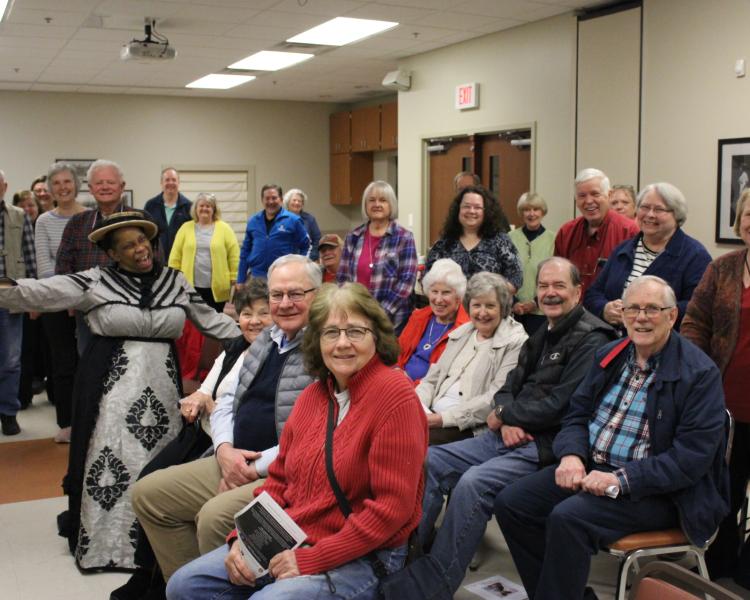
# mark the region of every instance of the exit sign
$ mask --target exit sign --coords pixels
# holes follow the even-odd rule
[[[456,87],[455,103],[456,109],[461,110],[479,108],[479,83],[469,83],[467,84],[463,84]]]

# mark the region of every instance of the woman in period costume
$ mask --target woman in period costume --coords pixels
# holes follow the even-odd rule
[[[205,303],[179,272],[155,263],[151,241],[159,230],[144,212],[133,210],[114,214],[100,221],[88,238],[105,250],[116,265],[38,280],[0,281],[0,306],[17,310],[58,311],[71,308],[82,311],[94,336],[80,361],[74,394],[74,413],[68,471],[63,486],[69,498],[69,511],[58,518],[61,534],[67,537],[80,569],[133,569],[135,519],[130,502],[130,487],[142,469],[180,430],[181,384],[173,341],[181,334],[186,315],[204,334],[221,340],[238,336],[238,326],[229,316],[218,314]]]

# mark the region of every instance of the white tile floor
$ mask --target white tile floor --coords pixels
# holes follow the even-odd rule
[[[66,498],[51,499],[0,505],[0,563],[4,577],[0,586],[2,600],[108,600],[110,591],[122,584],[128,578],[126,574],[107,573],[84,575],[78,571],[68,550],[66,541],[56,534],[56,515],[66,508]],[[464,583],[471,583],[499,573],[518,583],[519,578],[496,522],[491,520],[480,553],[483,558],[477,571],[468,573]],[[1,442],[53,437],[57,430],[54,409],[42,395],[35,397],[33,407],[18,414],[22,433],[11,438],[0,437],[0,460],[2,455]],[[617,567],[616,560],[606,555],[599,555],[593,559],[590,582],[601,600],[611,600],[614,596]],[[475,600],[479,597],[461,588],[455,596],[456,600]],[[745,598],[750,598],[750,593],[725,580],[720,582]]]

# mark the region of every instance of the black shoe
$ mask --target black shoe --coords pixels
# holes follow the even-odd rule
[[[32,378],[31,389],[33,395],[37,395],[45,391],[45,378]]]
[[[19,434],[21,430],[15,415],[0,415],[0,421],[2,433],[7,436],[11,436]]]
[[[152,579],[152,573],[150,569],[138,568],[125,584],[111,592],[110,596],[110,600],[140,600],[149,590]]]

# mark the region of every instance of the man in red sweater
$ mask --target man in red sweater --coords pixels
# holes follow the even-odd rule
[[[580,270],[582,282],[582,297],[605,263],[612,250],[620,243],[635,236],[639,231],[635,222],[611,210],[609,204],[611,188],[609,178],[601,170],[591,168],[581,170],[574,181],[576,206],[582,215],[566,223],[559,229],[555,241],[554,255],[569,259]]]

